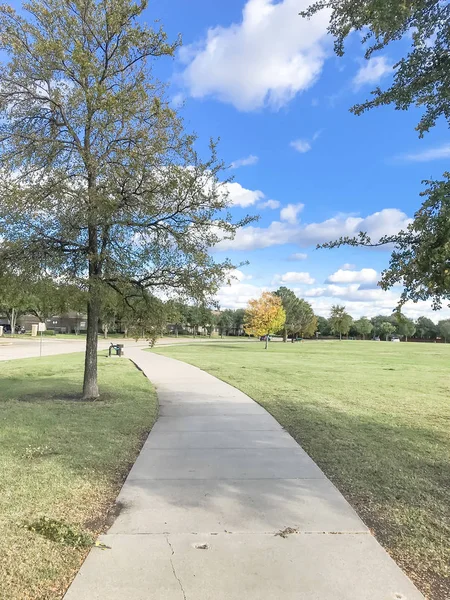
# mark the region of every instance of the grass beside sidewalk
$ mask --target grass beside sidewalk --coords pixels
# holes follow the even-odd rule
[[[269,351],[265,351],[263,344],[196,344],[156,348],[156,352],[193,364],[240,389],[265,407],[307,451],[347,498],[384,546],[426,595],[431,600],[448,600],[450,596],[450,413],[450,344],[400,343],[349,341],[312,341],[298,344],[271,343]]]
[[[0,362],[0,598],[11,600],[59,600],[90,549],[91,543],[105,526],[106,519],[124,479],[157,415],[157,398],[151,383],[127,359],[109,360],[104,356],[99,356],[99,377],[101,400],[89,403],[79,401],[83,371],[83,354]]]

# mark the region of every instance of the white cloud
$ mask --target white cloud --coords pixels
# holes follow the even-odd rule
[[[299,18],[298,13],[310,4],[310,0],[247,0],[243,10],[242,21],[225,27],[219,26],[209,29],[205,38],[200,43],[183,48],[179,54],[186,66],[181,79],[192,97],[201,98],[212,96],[224,102],[231,103],[239,110],[249,111],[267,106],[277,109],[285,105],[299,93],[311,87],[321,73],[328,44],[327,31],[329,11],[322,11],[310,20]]]
[[[393,65],[388,62],[386,56],[371,57],[359,70],[353,80],[353,85],[356,90],[363,86],[369,84],[376,84],[384,77],[390,73],[392,73]]]
[[[286,284],[290,284],[294,283],[299,284],[305,284],[310,285],[315,283],[315,279],[311,277],[310,272],[287,272],[287,273],[275,275],[273,281],[272,280],[273,285],[277,285],[281,283]]]
[[[306,260],[308,255],[305,253],[292,253],[288,258],[289,261],[299,261]]]
[[[390,315],[396,307],[400,294],[398,289],[384,291],[380,288],[372,289],[363,289],[357,284],[350,284],[345,286],[329,285],[313,288],[303,282],[289,281],[286,283],[298,297],[303,297],[311,303],[316,314],[325,317],[329,316],[332,305],[337,303],[345,305],[346,309],[355,319],[364,316],[372,317],[379,314]],[[245,308],[250,299],[259,297],[263,291],[273,291],[282,283],[280,275],[272,281],[271,285],[256,285],[248,282],[251,276],[239,270],[232,271],[235,277],[229,285],[224,285],[217,294],[217,298],[222,309],[227,308]],[[426,316],[436,322],[441,319],[450,318],[450,308],[445,308],[437,312],[432,310],[431,303],[427,302],[409,303],[403,307],[402,312],[407,316],[415,319],[421,316]]]
[[[259,160],[258,156],[253,155],[249,155],[248,157],[240,159],[237,160],[232,162],[230,166],[231,169],[236,169],[245,166],[251,166],[257,164]]]
[[[311,144],[306,140],[298,139],[291,142],[290,146],[300,153],[305,153],[311,150]]]
[[[229,272],[229,276],[231,281],[237,281],[241,282],[245,280],[250,280],[254,278],[251,274],[247,274],[242,271],[242,270],[238,269],[234,269]]]
[[[448,158],[450,157],[450,144],[445,144],[441,146],[434,148],[430,148],[421,152],[402,155],[398,156],[397,159],[409,162],[430,162],[430,161]]]
[[[293,204],[289,204],[280,211],[280,219],[287,222],[291,224],[297,224],[297,215],[304,209],[304,204],[300,203],[295,205]]]
[[[352,270],[356,269],[356,265],[350,263],[346,263],[339,267],[343,270]]]
[[[264,209],[268,208],[271,209],[275,209],[279,208],[280,204],[280,202],[276,200],[269,200],[258,204],[258,208]]]
[[[265,197],[264,193],[259,190],[251,190],[247,189],[242,186],[237,182],[230,182],[224,184],[225,191],[227,191],[232,204],[236,206],[245,207],[251,206],[264,199]]]
[[[371,268],[364,268],[359,271],[339,269],[339,270],[332,274],[327,278],[327,282],[332,283],[338,283],[342,284],[347,283],[352,283],[375,284],[379,281],[380,277],[377,271]]]
[[[312,142],[314,142],[320,137],[323,132],[323,128],[315,132],[312,137],[310,141],[306,139],[298,139],[290,142],[290,146],[300,153],[306,153],[312,149]]]
[[[411,221],[400,209],[389,208],[374,213],[364,218],[340,215],[322,222],[306,224],[292,224],[288,222],[273,221],[268,227],[247,226],[237,231],[234,240],[224,240],[215,247],[219,250],[250,250],[288,244],[296,244],[301,247],[307,247],[337,239],[341,236],[355,236],[361,231],[366,231],[374,242],[383,236],[393,234],[405,229]]]
[[[343,286],[327,286],[315,288],[289,286],[297,296],[307,299],[312,305],[314,312],[319,316],[329,317],[332,304],[339,303],[345,305],[346,309],[352,317],[356,319],[365,316],[371,317],[379,314],[391,315],[398,301],[400,292],[395,290],[384,291],[379,288],[372,290],[360,290],[357,285]],[[246,308],[249,300],[260,296],[263,291],[272,291],[280,284],[279,280],[269,286],[259,286],[242,281],[234,280],[230,286],[223,286],[218,293],[217,298],[222,309],[227,308]],[[450,318],[450,308],[445,308],[437,312],[432,310],[430,302],[420,302],[416,304],[409,303],[403,307],[402,311],[407,317],[415,319],[421,316],[426,316],[436,322],[441,319]]]

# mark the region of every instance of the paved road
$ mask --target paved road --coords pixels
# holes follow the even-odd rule
[[[194,367],[137,349],[132,349],[127,353],[156,385],[161,408],[160,415],[124,485],[118,499],[122,510],[109,532],[100,538],[110,549],[93,549],[66,595],[65,600],[298,600],[418,600],[424,598],[377,542],[342,496],[303,450],[266,411],[241,392]]]
[[[24,338],[18,338],[12,339],[0,338],[0,361],[24,358],[32,358],[40,356],[40,339]],[[42,356],[48,356],[78,352],[84,352],[85,348],[85,337],[81,341],[73,340],[60,340],[44,338],[42,345]],[[122,340],[99,340],[98,348],[101,350],[108,348],[112,341],[122,343]],[[142,342],[137,343],[132,340],[125,340],[125,347],[148,346],[148,343]]]
[[[40,357],[40,339],[21,336],[17,336],[13,338],[0,337],[0,361],[24,358]],[[54,339],[44,336],[42,347],[42,355],[47,356],[77,352],[83,352],[85,349],[85,337],[81,337],[80,341],[74,340]],[[126,354],[128,348],[147,347],[149,343],[141,340],[137,342],[131,339],[111,338],[106,340],[99,338],[98,346],[99,350],[107,349],[111,342],[124,344]],[[158,345],[167,345],[200,343],[219,342],[224,341],[217,338],[210,339],[206,337],[200,337],[194,338],[187,338],[183,337],[177,338],[162,338],[158,341]],[[250,343],[255,341],[243,338],[238,341],[246,341]],[[236,338],[228,338],[228,341],[236,341]]]

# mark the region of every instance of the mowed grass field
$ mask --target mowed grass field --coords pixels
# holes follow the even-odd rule
[[[156,395],[149,381],[127,359],[109,359],[99,355],[99,382],[102,396],[98,402],[80,402],[84,357],[81,353],[47,358],[0,362],[0,598],[6,600],[55,600],[61,598],[99,532],[103,530],[120,487],[157,415]]]
[[[450,345],[351,341],[311,341],[295,344],[273,342],[267,352],[261,343],[210,344],[160,348],[155,351],[193,364],[242,390],[266,408],[308,452],[347,498],[384,546],[424,593],[434,600],[449,600],[450,593]]]

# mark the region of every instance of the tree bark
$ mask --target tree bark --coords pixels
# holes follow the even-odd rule
[[[342,334],[340,331],[340,340],[342,340]]]
[[[87,330],[86,347],[83,392],[82,400],[93,400],[99,397],[99,393],[97,379],[97,356],[98,334],[98,325],[100,308],[99,304],[98,291],[91,284],[88,304],[87,319]]]
[[[10,316],[11,334],[12,338],[15,334],[15,328],[16,324],[17,314],[14,308],[12,308],[11,311]]]
[[[283,342],[286,343],[287,341],[287,328],[285,325],[283,333]]]
[[[268,333],[265,338],[265,348],[266,350],[268,349],[268,345],[269,335]]]
[[[93,400],[99,397],[99,393],[97,377],[97,358],[98,336],[99,323],[100,315],[99,276],[101,268],[98,258],[98,235],[96,225],[90,225],[89,228],[89,284],[88,295],[87,328],[86,347],[83,391],[82,400]]]

